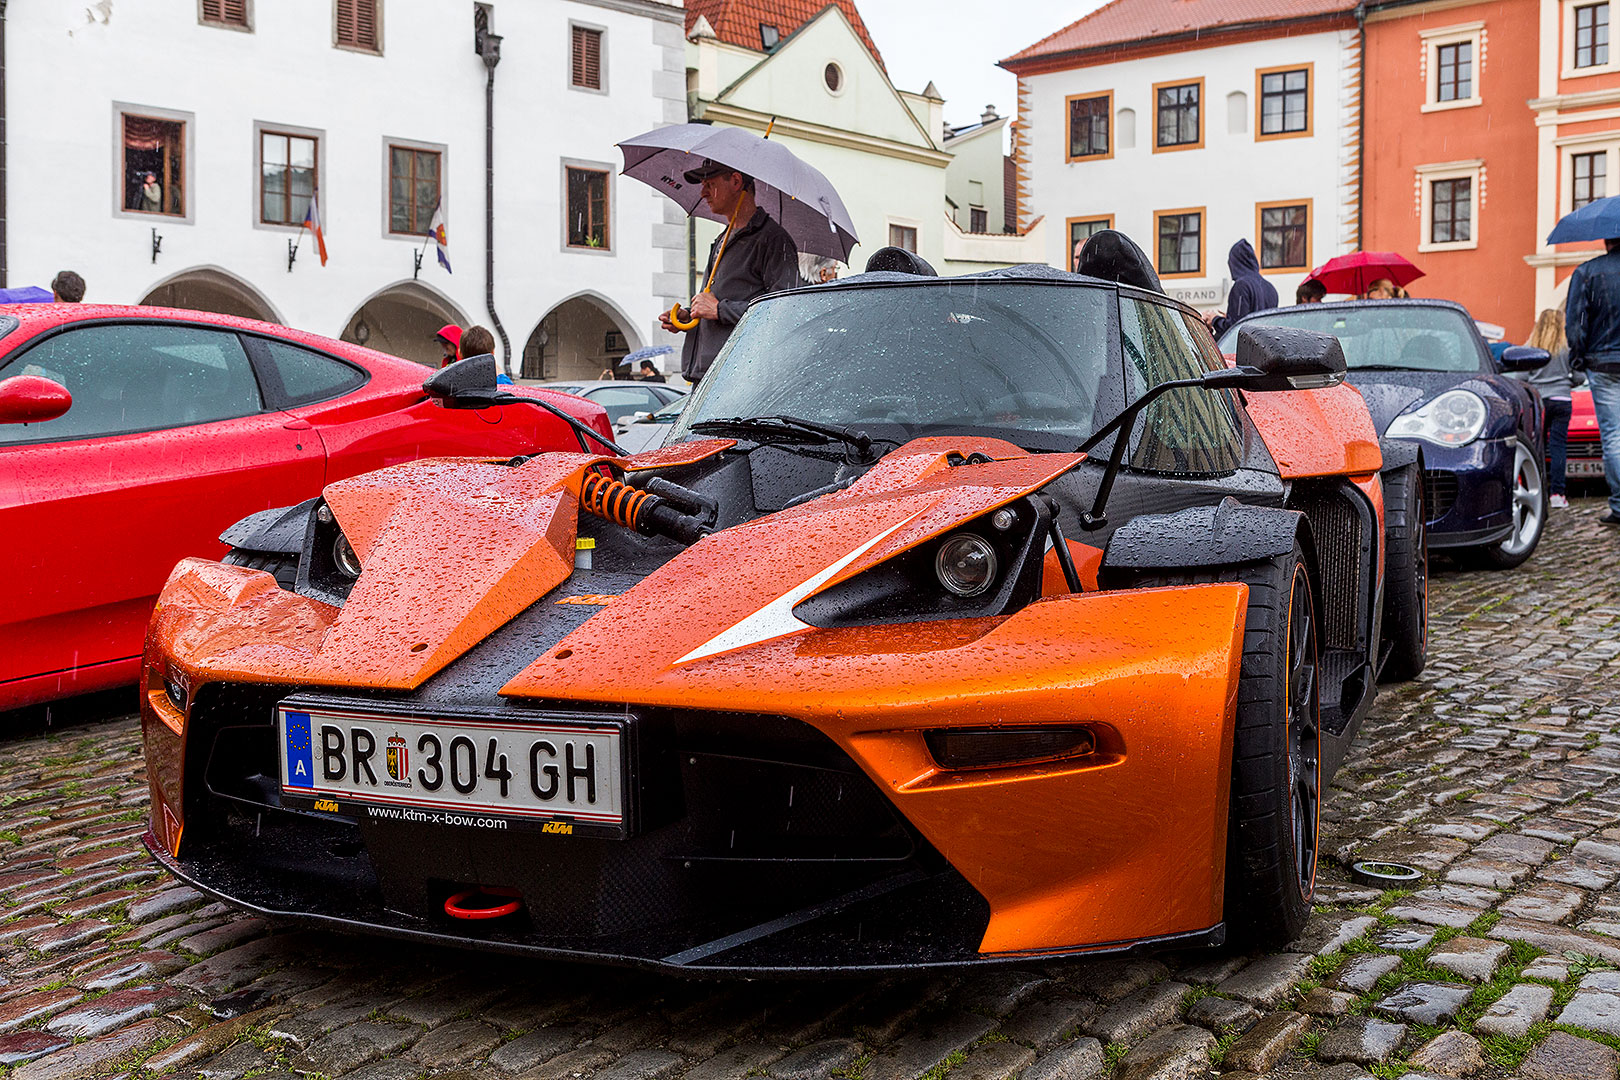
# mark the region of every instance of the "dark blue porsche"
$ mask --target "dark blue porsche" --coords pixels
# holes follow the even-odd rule
[[[1258,322],[1278,323],[1338,336],[1347,360],[1350,382],[1362,392],[1373,419],[1386,439],[1410,441],[1421,448],[1429,548],[1466,549],[1488,565],[1507,569],[1525,561],[1537,546],[1547,518],[1542,405],[1538,393],[1503,372],[1533,370],[1548,362],[1545,351],[1515,345],[1495,361],[1465,308],[1449,301],[1408,299],[1300,305],[1256,313],[1233,325],[1222,338],[1223,351],[1232,351],[1239,327]]]

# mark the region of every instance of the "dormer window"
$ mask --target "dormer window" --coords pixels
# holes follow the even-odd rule
[[[759,30],[763,49],[767,52],[774,50],[780,42],[780,34],[778,29],[775,25],[759,24]]]

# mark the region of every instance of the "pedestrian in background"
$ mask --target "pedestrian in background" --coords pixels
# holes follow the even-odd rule
[[[1541,312],[1528,342],[1529,346],[1547,351],[1551,357],[1547,365],[1534,371],[1509,373],[1511,377],[1526,381],[1538,390],[1545,404],[1545,426],[1547,441],[1549,504],[1555,508],[1567,508],[1566,471],[1567,434],[1572,410],[1571,394],[1574,386],[1585,379],[1570,371],[1564,314],[1560,309],[1546,309]]]
[[[705,158],[701,166],[683,174],[688,184],[701,184],[702,199],[716,216],[729,222],[727,231],[712,244],[705,270],[710,285],[692,298],[688,311],[697,324],[685,330],[675,324],[667,311],[659,316],[664,331],[686,333],[681,366],[682,375],[694,386],[701,380],[752,299],[767,293],[788,290],[800,285],[797,247],[788,232],[755,203],[755,179],[731,167]]]
[[[1386,299],[1406,299],[1410,297],[1407,291],[1393,283],[1390,279],[1381,278],[1372,283],[1362,298],[1371,300]]]
[[[1259,261],[1249,240],[1241,239],[1229,249],[1228,264],[1233,283],[1227,298],[1226,311],[1206,314],[1204,318],[1216,336],[1223,334],[1230,326],[1248,314],[1277,308],[1279,304],[1277,291],[1260,273]]]
[[[1585,372],[1591,391],[1599,430],[1606,478],[1609,488],[1608,508],[1598,519],[1602,524],[1620,526],[1620,238],[1605,239],[1605,253],[1577,266],[1570,279],[1566,309],[1566,328],[1570,369]]]
[[[140,190],[141,197],[139,209],[145,212],[162,212],[162,189],[154,172],[147,172],[144,177],[144,182]]]
[[[1316,303],[1322,303],[1326,295],[1325,286],[1318,280],[1314,278],[1308,278],[1296,288],[1295,301],[1296,305]]]
[[[442,354],[440,367],[445,367],[461,358],[460,348],[462,333],[461,328],[454,324],[447,324],[438,330],[435,336],[441,347]]]
[[[62,270],[54,277],[50,285],[53,295],[53,301],[61,303],[80,303],[86,292],[86,283],[80,275],[70,270]]]
[[[464,330],[459,341],[459,352],[463,358],[488,354],[492,356],[495,346],[495,341],[492,333],[484,327],[475,325]]]
[[[657,368],[650,359],[644,359],[640,361],[639,370],[634,376],[634,380],[641,381],[664,383],[666,380],[664,376]]]

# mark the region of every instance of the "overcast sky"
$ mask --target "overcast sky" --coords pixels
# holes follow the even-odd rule
[[[1100,7],[1102,0],[938,0],[922,5],[913,0],[855,0],[884,60],[891,79],[899,90],[921,91],[931,79],[945,100],[946,124],[959,125],[975,121],[987,104],[994,104],[1001,115],[1016,116],[1016,82],[1012,75],[994,64]]]

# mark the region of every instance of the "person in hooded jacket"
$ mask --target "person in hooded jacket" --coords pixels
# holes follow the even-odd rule
[[[1278,295],[1273,285],[1262,277],[1256,253],[1248,240],[1242,239],[1233,245],[1228,254],[1228,266],[1233,280],[1225,311],[1207,314],[1205,318],[1214,334],[1218,337],[1245,315],[1278,307]]]

